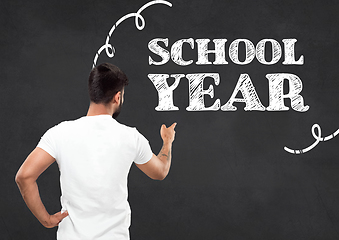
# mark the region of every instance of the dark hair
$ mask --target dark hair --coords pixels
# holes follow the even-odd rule
[[[113,98],[116,93],[123,90],[126,85],[128,85],[128,80],[126,75],[116,66],[112,64],[108,63],[103,63],[93,68],[90,73],[88,83],[88,87],[90,99],[92,102],[97,103],[108,104]]]

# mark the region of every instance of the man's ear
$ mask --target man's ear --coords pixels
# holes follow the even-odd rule
[[[120,91],[116,93],[113,98],[113,103],[115,103],[119,104],[120,103],[120,99],[122,96],[122,95],[121,91]]]

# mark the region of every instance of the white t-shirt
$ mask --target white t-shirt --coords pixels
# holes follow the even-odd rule
[[[57,240],[129,240],[130,212],[130,207],[128,203],[127,177],[132,163],[143,164],[150,160],[153,154],[147,139],[134,128],[128,127],[119,123],[109,115],[85,116],[73,121],[65,121],[48,130],[42,137],[37,147],[41,148],[47,152],[56,159],[60,170],[61,196],[62,211],[68,210],[69,215],[58,225]]]

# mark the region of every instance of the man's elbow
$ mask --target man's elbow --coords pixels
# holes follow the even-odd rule
[[[17,174],[15,176],[15,181],[18,186],[23,180],[23,179],[19,172],[17,172]]]
[[[20,171],[16,174],[15,179],[15,181],[17,185],[24,200],[25,200],[29,192],[28,193],[29,186],[30,188],[32,181],[33,183],[33,179],[29,177],[24,174],[23,175]]]
[[[25,181],[25,177],[21,174],[19,173],[21,172],[18,172],[15,177],[15,181],[18,187],[21,188],[19,187],[23,185]]]
[[[167,177],[165,176],[157,176],[153,177],[150,177],[154,180],[158,180],[161,181],[165,179]]]
[[[165,174],[161,175],[158,179],[155,179],[161,181],[164,180],[166,178],[167,174]]]
[[[15,177],[15,181],[19,188],[24,185],[28,182],[32,181],[31,177],[25,174],[21,171],[18,171]]]
[[[152,180],[157,180],[161,181],[165,179],[168,174],[168,171],[161,171],[163,172],[159,172],[150,178],[154,179]]]

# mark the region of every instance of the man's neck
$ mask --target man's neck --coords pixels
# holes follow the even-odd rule
[[[109,115],[112,116],[114,112],[113,112],[112,108],[108,105],[100,104],[98,104],[91,102],[87,113],[87,116],[105,115]]]

